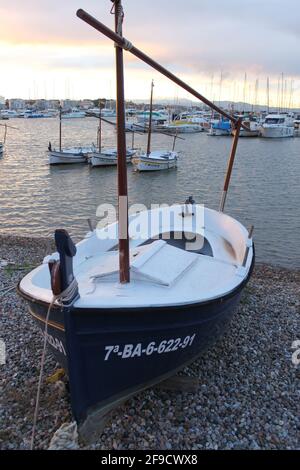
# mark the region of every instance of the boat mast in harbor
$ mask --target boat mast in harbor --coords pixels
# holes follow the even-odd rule
[[[116,102],[117,110],[117,141],[118,157],[117,161],[118,179],[118,198],[119,240],[119,275],[121,284],[130,282],[129,251],[128,222],[128,193],[127,178],[126,155],[125,111],[124,84],[123,53],[123,48],[117,43],[115,44],[116,66],[116,88],[117,98]],[[118,37],[123,37],[122,26],[124,14],[121,0],[115,0],[112,10],[115,15],[115,32]]]
[[[62,149],[62,107],[60,102],[59,109],[59,150],[61,153]]]
[[[102,141],[102,115],[101,104],[101,100],[99,100],[99,117],[98,134],[98,148],[99,154],[101,153]]]
[[[149,119],[148,140],[147,143],[147,156],[149,156],[151,151],[151,142],[152,124],[153,105],[153,96],[154,82],[152,79],[151,86],[150,104]]]

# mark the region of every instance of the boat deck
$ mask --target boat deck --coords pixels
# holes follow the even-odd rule
[[[217,298],[235,289],[247,276],[251,264],[253,252],[252,245],[245,228],[229,216],[195,205],[197,214],[182,216],[184,206],[173,206],[172,219],[172,230],[169,237],[165,239],[166,231],[160,223],[148,233],[135,238],[134,233],[137,226],[141,227],[155,215],[155,210],[142,212],[138,224],[134,218],[129,223],[131,280],[129,284],[119,284],[119,257],[117,237],[118,229],[117,223],[106,228],[106,238],[103,237],[104,229],[88,233],[86,238],[77,245],[77,253],[74,259],[74,273],[78,282],[80,297],[74,305],[79,308],[97,308],[131,307],[179,305],[187,303],[197,303]],[[22,291],[30,293],[34,289],[36,297],[49,303],[52,299],[52,292],[50,288],[50,278],[47,264],[50,258],[58,259],[58,253],[45,257],[44,264],[26,276],[21,283]],[[247,245],[249,249],[249,256],[244,268],[242,264]],[[159,209],[161,214],[170,215],[170,208]]]

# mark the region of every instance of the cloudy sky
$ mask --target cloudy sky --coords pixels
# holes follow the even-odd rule
[[[244,100],[266,102],[266,80],[270,76],[271,90],[271,104],[276,105],[278,87],[285,90],[285,101],[300,107],[300,0],[183,0],[123,0],[125,12],[124,35],[137,46],[177,74],[211,99]],[[109,26],[113,28],[113,18],[110,14],[111,2],[106,0],[0,0],[0,61],[1,65],[0,94],[8,97],[39,98],[43,97],[76,98],[106,96],[115,97],[114,52],[113,44],[76,17],[76,9],[83,8]],[[155,96],[175,99],[189,96],[126,52],[126,99],[148,98],[151,78],[155,80]]]

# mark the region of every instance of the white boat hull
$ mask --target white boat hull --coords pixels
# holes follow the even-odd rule
[[[293,127],[283,126],[274,127],[268,126],[262,126],[261,129],[261,136],[265,138],[284,138],[293,137],[294,135],[294,131]]]
[[[207,135],[212,136],[230,136],[231,134],[229,130],[215,129],[210,129],[210,130],[207,134]]]
[[[116,150],[112,152],[107,151],[107,152],[98,153],[100,152],[95,152],[89,155],[89,161],[92,166],[92,167],[107,166],[116,166],[117,164],[117,152]],[[135,153],[135,151],[127,150],[126,162],[131,164],[131,159],[132,157]]]
[[[64,164],[85,163],[87,159],[87,157],[82,153],[77,153],[54,151],[50,151],[48,152],[49,160],[49,164],[52,165]]]
[[[178,154],[175,152],[151,152],[149,156],[143,154],[132,159],[132,162],[136,171],[151,171],[168,170],[173,168],[177,168],[177,160]]]
[[[188,133],[196,133],[203,132],[204,130],[200,125],[196,124],[195,125],[189,124],[184,124],[180,125],[169,125],[162,128],[162,130],[164,130],[168,132],[169,133],[175,134]]]

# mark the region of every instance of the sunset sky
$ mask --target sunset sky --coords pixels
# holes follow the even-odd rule
[[[266,82],[269,75],[271,84],[271,104],[276,106],[279,76],[284,73],[283,86],[285,93],[285,102],[300,107],[300,0],[190,0],[186,2],[179,0],[123,0],[125,12],[124,35],[138,47],[170,69],[211,99],[242,101],[266,103]],[[76,9],[83,8],[109,26],[113,28],[113,18],[109,11],[112,5],[109,0],[0,0],[0,60],[1,66],[0,95],[7,97],[34,98],[96,98],[100,96],[111,98],[115,97],[114,48],[111,42],[76,17]],[[148,99],[151,78],[155,80],[155,98],[190,98],[187,94],[126,52],[126,99]],[[221,72],[223,79],[221,88],[220,83]],[[245,86],[245,72],[247,77]]]

